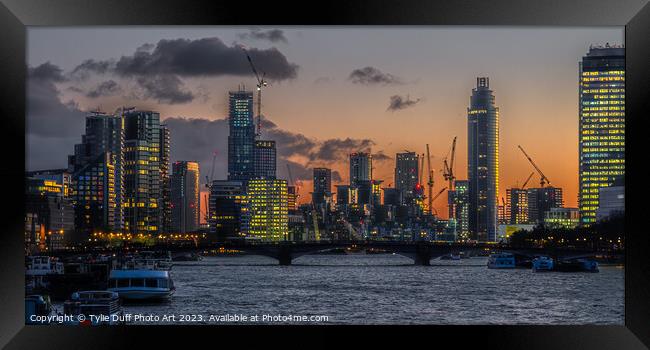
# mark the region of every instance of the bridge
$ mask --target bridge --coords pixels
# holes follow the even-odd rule
[[[381,241],[367,240],[365,241],[306,241],[296,242],[290,241],[268,242],[240,242],[189,244],[162,244],[146,247],[141,247],[140,250],[169,251],[174,255],[179,255],[185,253],[219,249],[223,247],[225,249],[241,251],[248,254],[266,256],[277,260],[280,265],[291,265],[292,261],[300,256],[355,246],[361,249],[376,249],[401,255],[412,259],[416,265],[429,266],[431,260],[451,253],[474,252],[485,250],[505,252],[509,252],[521,257],[532,257],[538,255],[547,255],[557,259],[567,259],[593,256],[602,252],[592,250],[576,248],[518,248],[500,244],[486,243],[462,243],[419,241]]]

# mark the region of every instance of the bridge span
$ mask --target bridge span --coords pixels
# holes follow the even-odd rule
[[[430,265],[430,260],[452,253],[470,253],[484,250],[508,252],[521,256],[532,257],[538,255],[547,255],[561,259],[594,256],[599,252],[592,250],[569,248],[515,248],[505,245],[485,243],[448,243],[424,241],[368,241],[310,241],[294,242],[290,241],[245,243],[233,242],[217,244],[184,246],[172,246],[166,245],[149,247],[148,250],[168,250],[175,253],[195,252],[222,248],[241,251],[248,254],[266,256],[277,260],[280,265],[291,265],[292,261],[300,256],[322,252],[338,248],[345,248],[353,246],[364,249],[376,249],[398,254],[412,259],[416,265]]]

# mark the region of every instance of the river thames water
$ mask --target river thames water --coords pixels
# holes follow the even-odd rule
[[[328,324],[607,324],[622,325],[624,321],[624,269],[620,266],[600,266],[600,273],[533,272],[527,269],[493,270],[486,267],[487,258],[479,257],[457,261],[432,259],[432,266],[415,266],[410,259],[398,255],[384,254],[361,254],[335,255],[307,255],[294,260],[292,266],[279,266],[274,259],[258,256],[205,257],[201,262],[176,262],[171,273],[177,290],[169,301],[156,304],[124,304],[124,313],[151,315],[176,315],[176,324],[206,324],[223,323],[223,317],[238,315],[252,316],[258,314],[258,321],[229,322],[243,324],[271,323],[276,324],[303,324],[307,323]],[[309,321],[288,320],[285,316],[305,316]],[[264,316],[284,316],[262,322]],[[179,321],[180,315],[190,315],[183,317],[191,322]],[[161,320],[153,323],[169,323]]]

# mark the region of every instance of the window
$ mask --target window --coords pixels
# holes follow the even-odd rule
[[[144,279],[131,279],[131,287],[143,287],[144,285]]]
[[[157,280],[155,279],[145,279],[145,285],[146,287],[157,288],[158,286]]]
[[[127,279],[117,279],[117,286],[120,287],[129,287],[129,280]]]

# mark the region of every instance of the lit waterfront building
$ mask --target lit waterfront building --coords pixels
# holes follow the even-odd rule
[[[172,215],[171,211],[172,207],[171,200],[171,188],[170,165],[170,141],[171,139],[170,130],[166,125],[162,124],[160,126],[160,165],[161,187],[161,227],[164,232],[172,232]]]
[[[63,197],[70,197],[72,194],[72,175],[67,167],[62,169],[52,169],[32,171],[26,172],[26,176],[30,178],[55,181],[58,184],[62,186],[63,192]]]
[[[550,228],[563,228],[570,229],[574,228],[579,225],[579,213],[578,208],[551,208],[550,210],[545,212],[545,216],[543,222],[545,227]]]
[[[263,140],[255,140],[254,157],[254,166],[255,178],[272,179],[276,179],[276,145],[275,141]]]
[[[469,182],[466,180],[454,180],[454,190],[448,192],[449,218],[453,218],[455,220],[450,224],[456,226],[456,233],[457,237],[465,240],[469,238]]]
[[[92,112],[86,119],[86,128],[85,133],[82,137],[82,142],[74,146],[74,154],[68,157],[68,170],[71,175],[70,195],[75,209],[75,236],[72,241],[86,241],[94,231],[120,231],[123,227],[124,169],[124,121],[122,117],[110,115],[99,112]]]
[[[510,188],[506,190],[506,216],[509,224],[514,225],[523,224],[527,224],[530,222],[529,213],[529,190],[518,188]]]
[[[298,197],[297,190],[296,186],[291,185],[293,186],[287,186],[287,197],[288,209],[290,212],[295,211],[298,209],[297,203]]]
[[[562,188],[554,187],[535,188],[528,189],[528,221],[532,224],[539,224],[544,223],[545,213],[553,208],[560,208],[564,206],[563,197],[563,192]]]
[[[402,192],[402,199],[406,202],[413,199],[415,186],[417,185],[418,181],[419,156],[414,152],[396,153],[396,161],[394,181],[395,181],[395,188]]]
[[[65,194],[65,185],[54,180],[28,177],[27,176],[25,184],[26,188],[25,195],[25,220],[30,223],[26,227],[27,240],[29,245],[37,244],[42,248],[46,248],[52,250],[62,249],[64,241],[70,241],[74,228],[74,222],[75,220],[73,202]]]
[[[210,185],[209,206],[209,232],[212,238],[220,243],[234,238],[244,238],[248,229],[248,202],[243,183],[239,181],[216,180]]]
[[[325,198],[331,196],[331,169],[327,168],[313,168],[313,182],[312,203],[316,205],[325,203]]]
[[[361,181],[370,181],[372,178],[372,155],[368,153],[359,152],[349,154],[349,162],[350,184],[351,186],[355,186]]]
[[[229,116],[228,120],[229,124],[228,149],[228,180],[240,180],[245,182],[254,177],[255,175],[254,155],[255,151],[255,127],[253,117],[253,92],[241,89],[229,92]]]
[[[160,138],[160,114],[154,111],[138,110],[128,110],[124,114],[124,230],[128,233],[156,234],[162,231],[162,223],[161,206],[163,205],[162,194],[161,159],[170,157],[162,153],[168,150],[161,149]]]
[[[591,47],[580,63],[579,104],[579,198],[580,221],[584,225],[588,225],[596,221],[596,213],[599,203],[599,188],[611,186],[616,178],[624,175],[625,171],[625,48],[606,45],[605,47]]]
[[[473,238],[483,241],[495,241],[497,229],[497,202],[499,171],[499,111],[495,104],[495,97],[489,87],[489,78],[479,77],[477,81],[477,86],[473,89],[468,110],[468,170],[469,192],[469,230]]]
[[[274,179],[253,179],[248,182],[248,209],[249,220],[248,237],[257,238],[267,241],[277,241],[287,239],[288,229],[288,211],[287,180]]]
[[[172,166],[171,187],[171,198],[172,228],[171,232],[180,233],[196,232],[199,228],[200,207],[199,172],[199,166],[198,162],[192,161],[175,161]]]

